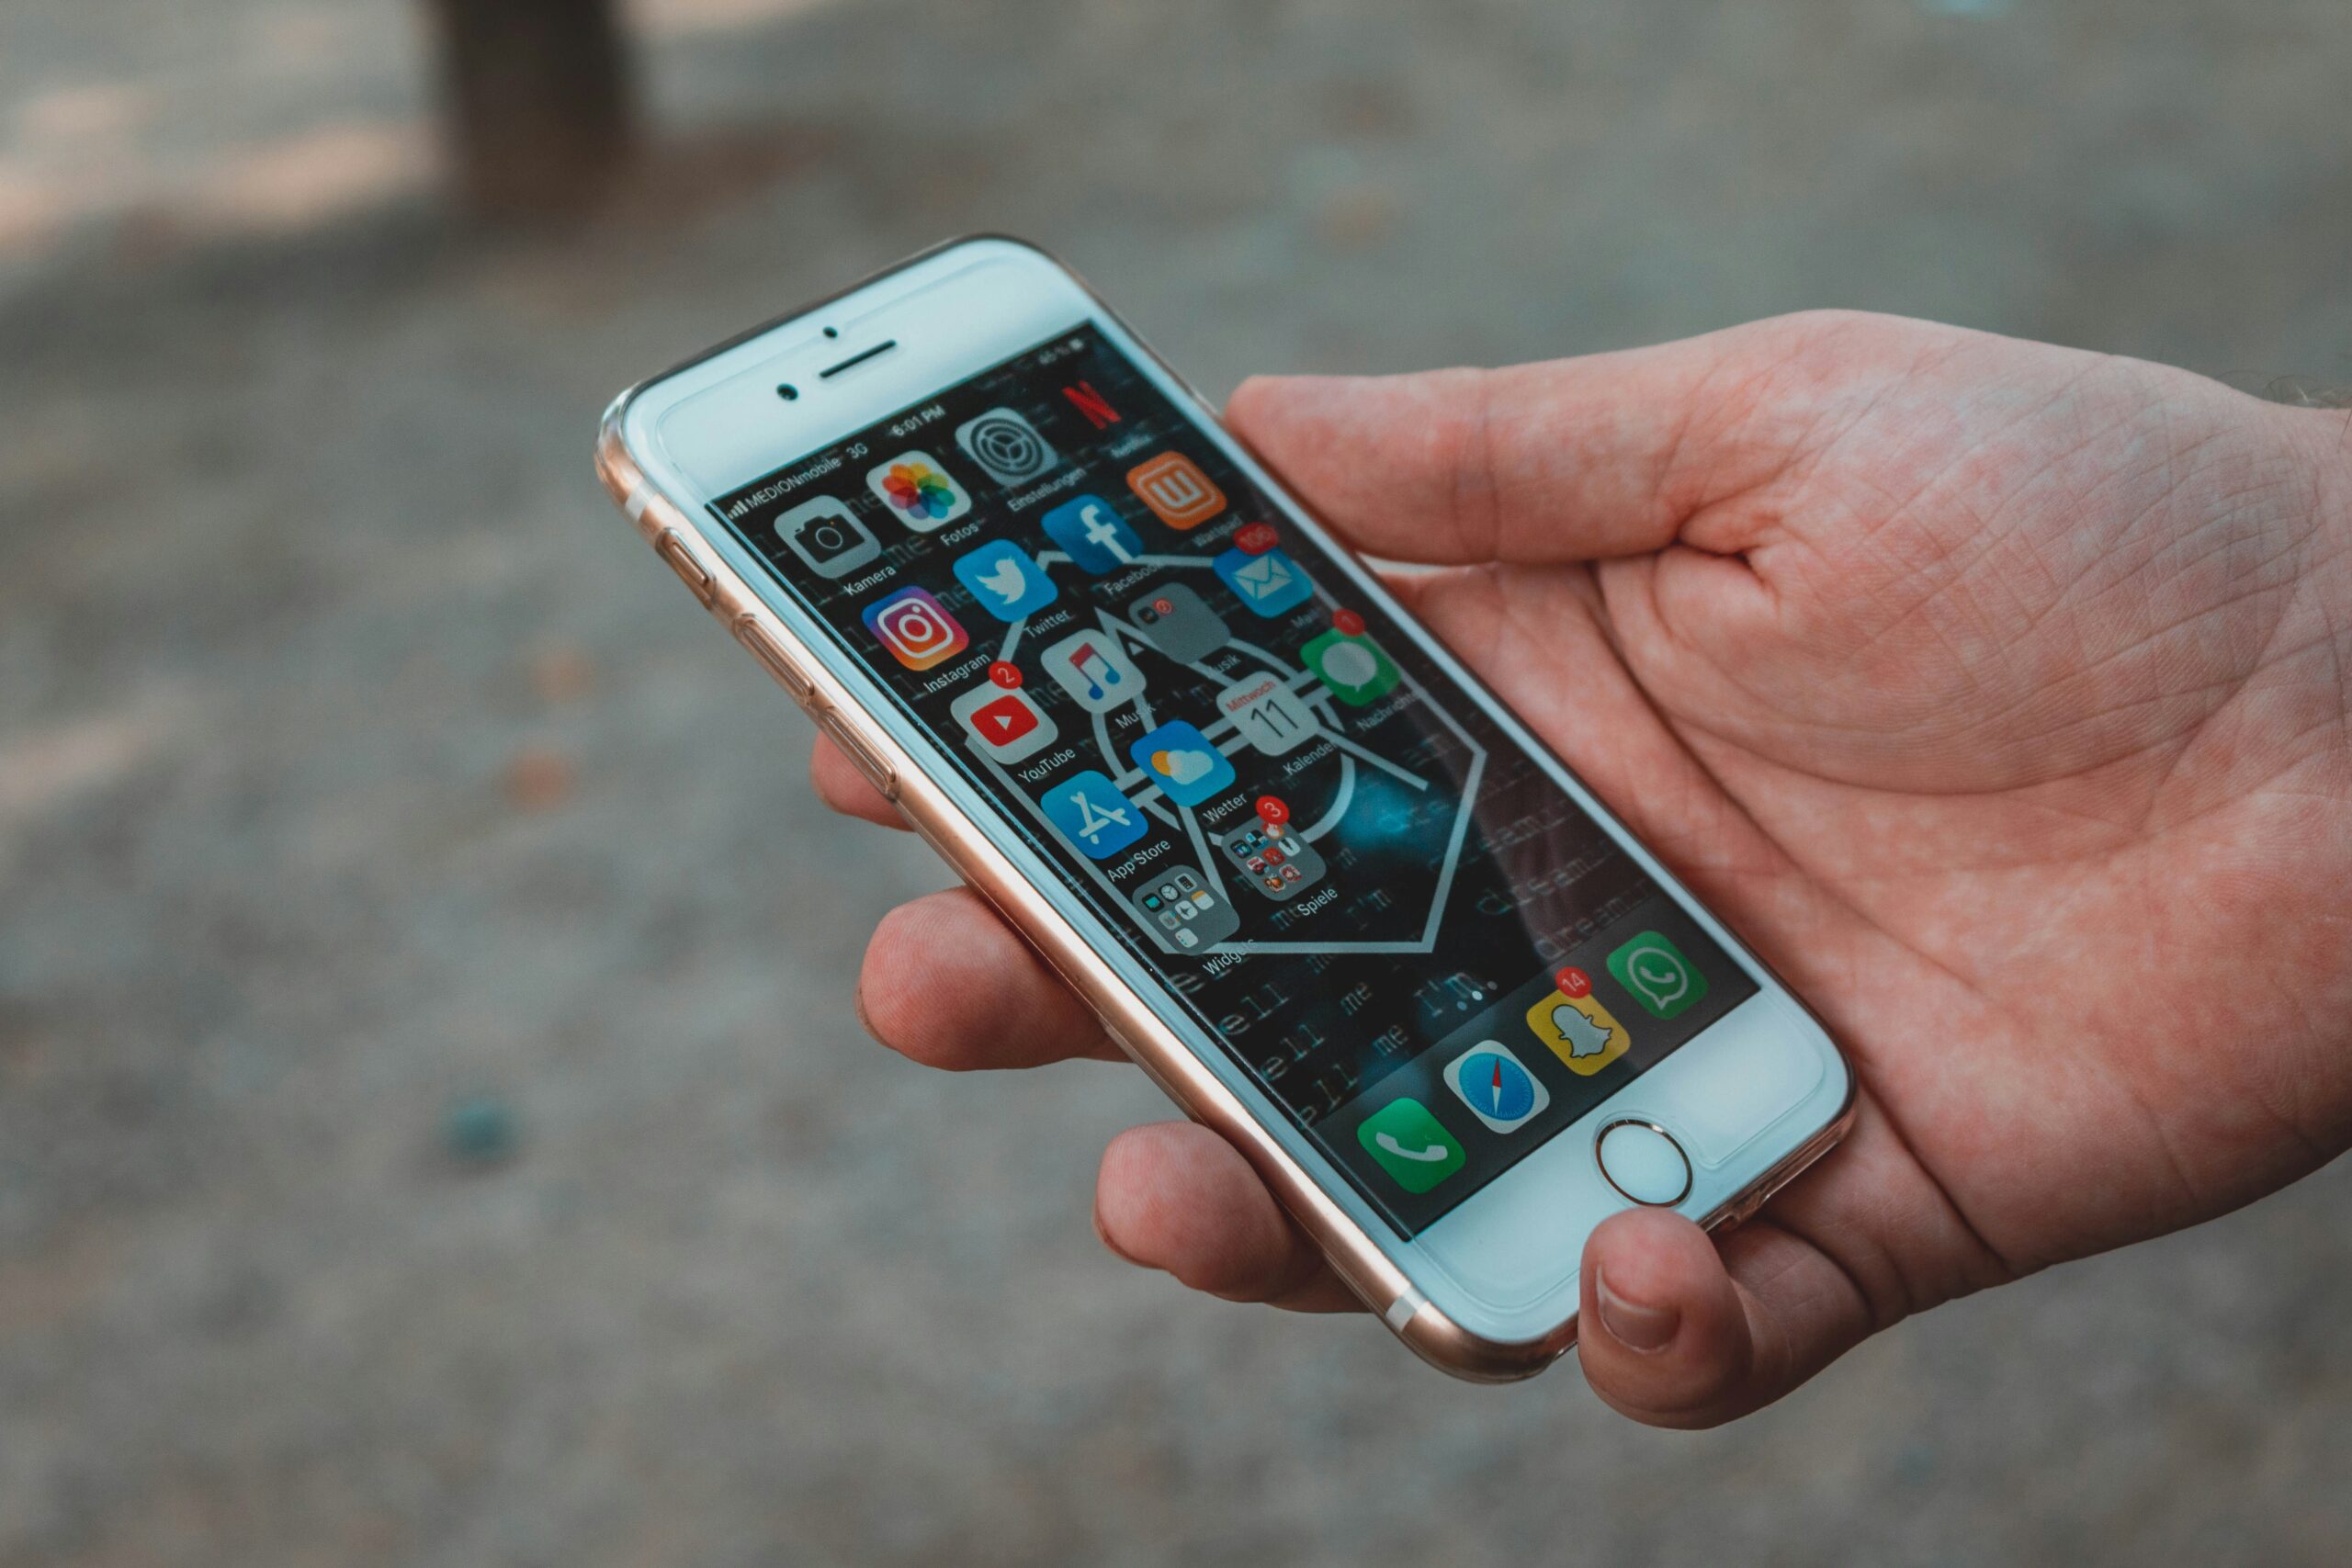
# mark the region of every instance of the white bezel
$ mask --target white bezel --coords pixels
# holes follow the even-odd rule
[[[1599,1173],[1592,1144],[1601,1127],[1630,1117],[1673,1130],[1690,1156],[1693,1181],[1679,1210],[1699,1218],[1721,1213],[1841,1113],[1851,1093],[1848,1069],[1818,1022],[1520,722],[1411,617],[1219,424],[1214,412],[1057,262],[1015,242],[985,238],[935,252],[821,307],[772,326],[639,390],[621,413],[621,437],[651,486],[668,497],[696,532],[697,547],[726,561],[858,700],[866,717],[914,760],[1203,1062],[1428,1300],[1470,1332],[1504,1343],[1537,1340],[1575,1316],[1581,1244],[1594,1224],[1628,1203]],[[1400,1235],[1102,921],[841,644],[707,509],[711,498],[727,493],[1084,322],[1093,325],[1178,405],[1197,413],[1201,431],[1288,513],[1286,522],[1327,545],[1362,595],[1377,603],[1756,980],[1760,991],[1408,1241]],[[819,371],[888,340],[898,347],[829,379]],[[795,401],[777,397],[780,382],[798,389]]]

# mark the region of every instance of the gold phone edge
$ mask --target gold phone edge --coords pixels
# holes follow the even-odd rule
[[[1500,1383],[1534,1377],[1575,1346],[1576,1314],[1532,1340],[1498,1341],[1470,1331],[1429,1300],[1249,1111],[1237,1097],[1049,904],[989,839],[886,732],[868,722],[854,697],[721,556],[703,547],[700,528],[647,480],[627,447],[620,426],[628,404],[650,381],[626,390],[610,404],[600,424],[594,457],[597,477],[620,511],[710,612],[896,807],[910,828],[999,911],[1093,1011],[1109,1037],[1192,1119],[1221,1134],[1249,1160],[1292,1219],[1322,1252],[1339,1279],[1399,1340],[1434,1368],[1463,1381]],[[1740,1223],[1843,1138],[1856,1117],[1856,1080],[1849,1065],[1847,1097],[1837,1117],[1700,1223],[1708,1230]],[[723,350],[724,344],[654,378],[662,380]],[[901,263],[854,286],[849,292],[910,263]],[[1196,405],[1215,419],[1205,400],[1192,393]],[[1192,390],[1153,354],[1166,373]]]

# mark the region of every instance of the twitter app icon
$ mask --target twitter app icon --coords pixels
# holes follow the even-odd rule
[[[972,593],[977,605],[1008,624],[1027,618],[1054,603],[1058,594],[1055,584],[1034,558],[1012,543],[996,540],[959,557],[953,564],[954,573]]]

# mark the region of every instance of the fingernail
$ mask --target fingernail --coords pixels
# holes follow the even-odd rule
[[[1092,1225],[1098,1239],[1106,1249],[1125,1262],[1138,1269],[1150,1267],[1130,1254],[1114,1240],[1103,1222],[1098,1206],[1091,1214]]]
[[[1595,1280],[1596,1303],[1602,1325],[1611,1336],[1634,1351],[1648,1353],[1663,1349],[1673,1338],[1679,1327],[1679,1313],[1677,1307],[1645,1304],[1629,1300],[1611,1290],[1604,1272],[1597,1269]]]

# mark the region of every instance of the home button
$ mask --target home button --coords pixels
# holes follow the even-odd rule
[[[1633,1202],[1652,1206],[1671,1206],[1680,1201],[1690,1192],[1691,1170],[1688,1158],[1675,1140],[1654,1122],[1623,1119],[1604,1128],[1596,1142],[1596,1156],[1601,1172],[1611,1187]]]

